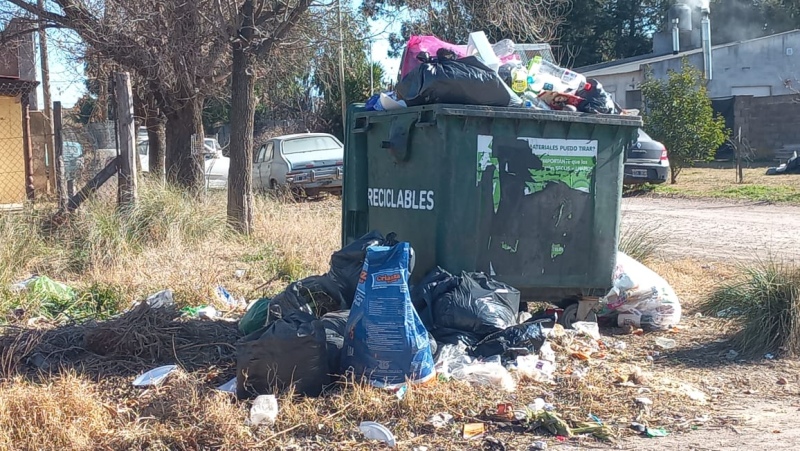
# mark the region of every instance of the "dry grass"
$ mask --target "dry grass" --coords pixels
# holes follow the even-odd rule
[[[619,436],[628,435],[631,420],[665,427],[674,432],[704,425],[693,419],[711,413],[708,424],[723,425],[725,414],[715,411],[717,402],[748,388],[773,397],[783,394],[773,382],[777,374],[786,374],[789,363],[777,362],[755,366],[735,365],[725,359],[726,345],[714,342],[730,338],[721,319],[694,316],[698,304],[720,282],[735,277],[735,268],[686,260],[661,261],[655,253],[646,263],[674,286],[684,304],[684,328],[656,334],[604,337],[604,347],[586,362],[572,357],[561,342],[556,385],[524,382],[511,394],[489,387],[473,387],[454,381],[412,388],[402,401],[391,393],[351,383],[340,383],[319,399],[298,399],[287,393],[279,395],[280,412],[275,426],[246,427],[249,405],[213,389],[234,375],[233,343],[238,336],[235,323],[178,318],[173,310],[136,310],[107,321],[72,324],[53,320],[27,325],[33,313],[21,318],[5,318],[15,325],[3,327],[0,352],[0,449],[377,449],[357,431],[360,421],[380,421],[395,433],[400,449],[482,449],[483,439],[468,441],[460,435],[464,423],[485,422],[489,434],[513,449],[526,449],[540,434],[521,425],[492,422],[484,410],[507,402],[520,409],[542,396],[573,426],[595,414]],[[38,271],[73,285],[82,293],[109,287],[119,291],[119,306],[168,286],[174,290],[178,304],[209,303],[213,288],[220,283],[236,294],[256,297],[255,287],[265,284],[274,293],[286,285],[285,280],[326,271],[330,253],[340,246],[340,205],[335,201],[284,203],[261,197],[256,202],[256,231],[252,239],[235,238],[224,232],[224,197],[217,192],[200,205],[189,205],[177,194],[148,193],[144,202],[153,202],[135,223],[103,213],[104,204],[95,202],[59,235],[47,235],[28,215],[0,221],[0,254],[18,258],[4,270],[2,284]],[[164,363],[178,363],[182,370],[160,388],[144,391],[130,387],[131,379],[141,372]],[[431,414],[448,411],[456,420],[442,429],[434,429],[427,421]],[[89,232],[115,250],[108,256],[101,246],[81,241],[81,227],[96,227]],[[666,352],[653,342],[660,335],[676,339],[678,347]],[[708,395],[707,404],[690,398],[685,392],[686,383]],[[6,292],[1,315],[25,300]],[[572,444],[599,447],[596,439],[586,436],[574,439]],[[642,374],[635,386],[618,383],[622,375]],[[644,395],[654,403],[646,409],[633,401]],[[584,379],[571,378],[580,368],[590,368]],[[8,240],[27,236],[27,242],[10,245]],[[204,215],[203,223],[191,223],[191,215]],[[233,276],[236,269],[247,270],[242,280]],[[18,256],[22,245],[30,252]],[[154,219],[162,210],[167,218]],[[627,348],[614,348],[621,340]]]
[[[744,170],[744,184],[736,184],[736,173],[732,166],[724,164],[718,164],[713,167],[695,168],[684,169],[678,177],[678,184],[672,185],[667,183],[655,186],[652,191],[656,194],[684,197],[705,198],[715,198],[765,202],[788,203],[800,204],[800,179],[797,175],[765,176],[766,168],[749,168]]]

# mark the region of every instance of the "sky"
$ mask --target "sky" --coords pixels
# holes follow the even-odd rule
[[[53,101],[61,101],[64,108],[71,108],[85,92],[84,74],[83,65],[71,57],[74,46],[74,38],[58,30],[48,30],[48,50],[50,73],[51,96]],[[387,57],[389,46],[388,36],[393,32],[399,32],[399,21],[388,22],[381,20],[371,21],[372,41],[371,49],[373,61],[382,63],[387,78],[394,78],[399,70],[399,58],[391,59]],[[42,84],[38,88],[39,109],[43,107]],[[37,80],[42,81],[39,61],[37,60]],[[37,38],[37,53],[39,47]]]

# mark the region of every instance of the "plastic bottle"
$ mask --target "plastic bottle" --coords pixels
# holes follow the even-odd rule
[[[512,70],[512,84],[511,86],[512,90],[518,94],[524,93],[528,88],[528,72],[525,68],[519,67]]]
[[[539,84],[552,83],[555,89],[560,86],[563,92],[567,90],[578,91],[586,82],[586,78],[582,75],[568,69],[562,68],[544,59],[540,56],[536,56],[531,61],[529,68],[529,73],[534,79],[534,83]]]
[[[492,49],[498,58],[505,58],[511,55],[515,52],[515,44],[512,40],[508,39],[504,39],[492,45]]]

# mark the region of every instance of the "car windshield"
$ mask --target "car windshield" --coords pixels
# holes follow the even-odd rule
[[[292,139],[283,142],[283,154],[294,154],[313,151],[333,149],[337,149],[341,147],[339,143],[334,138],[327,136],[316,136],[312,137],[308,137]]]
[[[638,132],[638,139],[641,140],[648,141],[652,141],[652,138],[648,135],[641,129],[639,129]]]
[[[213,139],[206,139],[204,142],[205,146],[206,146],[216,151],[221,150],[221,148],[217,141]]]

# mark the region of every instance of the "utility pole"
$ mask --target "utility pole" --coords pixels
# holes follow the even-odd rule
[[[374,65],[373,60],[372,41],[371,37],[368,41],[369,63],[370,85],[370,96],[374,95]]]
[[[52,99],[50,89],[50,80],[47,35],[44,25],[44,20],[40,20],[38,28],[39,45],[42,80],[43,103],[44,109],[46,137],[46,151],[47,159],[50,164],[50,178],[52,184],[56,184],[54,166],[55,154],[54,150],[53,131]],[[37,0],[38,9],[44,10],[44,0]]]
[[[339,38],[339,51],[340,55],[339,70],[339,84],[341,103],[341,111],[343,123],[343,134],[346,134],[346,130],[347,126],[346,121],[346,103],[345,82],[344,77],[345,73],[344,68],[344,53],[342,19],[342,0],[338,0],[338,16]]]

